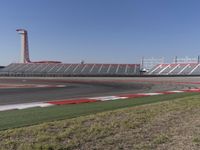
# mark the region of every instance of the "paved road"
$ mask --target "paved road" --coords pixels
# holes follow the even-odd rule
[[[154,82],[159,80],[155,78],[151,79],[135,78],[65,78],[49,79],[45,78],[45,79],[39,78],[41,79],[20,78],[14,79],[16,78],[0,78],[0,105],[16,104],[23,103],[37,102],[46,101],[67,99],[71,99],[88,97],[99,96],[107,96],[122,93],[136,93],[151,92],[171,90],[176,90],[186,88],[192,88],[198,86],[191,84],[176,84],[172,82],[162,82],[166,80],[162,78],[161,82]],[[50,87],[44,87],[48,85]]]

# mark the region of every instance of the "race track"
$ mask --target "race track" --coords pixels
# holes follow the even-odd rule
[[[154,92],[175,90],[195,88],[199,88],[200,83],[198,85],[198,81],[200,82],[200,78],[75,78],[53,78],[52,79],[48,78],[0,78],[0,105],[17,104],[23,103],[38,102],[53,101],[58,100],[69,99],[84,98],[96,96],[107,96],[115,94],[136,93]]]

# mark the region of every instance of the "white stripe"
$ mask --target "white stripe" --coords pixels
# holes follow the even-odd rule
[[[10,110],[17,109],[25,109],[35,107],[46,107],[54,105],[52,104],[40,102],[37,103],[30,103],[18,104],[4,105],[0,106],[0,111]]]
[[[34,87],[66,87],[66,85],[37,85]]]
[[[170,67],[170,64],[166,66],[157,74],[160,74],[169,67]]]
[[[180,93],[185,92],[183,91],[175,90],[177,91],[167,91],[167,92]]]
[[[182,73],[189,65],[190,67],[190,64],[187,64],[178,74],[178,75]]]
[[[159,65],[155,68],[155,69],[148,73],[149,74],[151,74],[162,66],[161,64]]]
[[[198,65],[193,68],[189,74],[189,75],[193,73],[200,65],[199,63]]]
[[[122,99],[126,99],[129,97],[125,97],[113,96],[107,96],[103,97],[98,97],[88,98],[91,99],[104,101],[113,100]]]
[[[174,71],[174,70],[180,66],[180,64],[177,65],[168,72],[167,75]]]
[[[55,105],[53,104],[47,103],[43,103],[38,106],[40,107],[47,107]]]
[[[137,95],[145,95],[146,96],[147,95],[148,96],[161,95],[164,93],[140,93]]]

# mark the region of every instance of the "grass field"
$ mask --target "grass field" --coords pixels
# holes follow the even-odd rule
[[[76,105],[70,105],[56,106],[44,108],[33,108],[21,110],[17,110],[7,111],[0,112],[0,130],[8,129],[13,128],[32,125],[49,121],[59,120],[64,119],[68,119],[72,118],[96,113],[105,111],[118,109],[120,108],[136,106],[146,104],[154,103],[156,102],[172,100],[178,98],[193,95],[199,93],[183,93],[179,94],[162,95],[147,97],[130,99],[126,100],[119,100],[103,102],[88,103]]]
[[[17,149],[21,150],[26,149],[104,149],[200,149],[200,95],[197,93],[183,93],[174,95],[156,96],[125,100],[119,100],[106,102],[92,103],[77,105],[63,106],[46,108],[42,108],[3,112],[0,113],[1,129],[25,126],[36,124],[47,121],[51,121],[37,125],[14,129],[4,130],[0,131],[0,149]],[[63,119],[59,121],[52,121],[53,120],[58,120]]]

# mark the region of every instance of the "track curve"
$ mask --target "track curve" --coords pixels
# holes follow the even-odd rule
[[[107,96],[115,94],[136,93],[153,92],[175,90],[191,88],[198,88],[198,84],[189,83],[189,80],[185,83],[181,84],[176,83],[177,80],[168,79],[162,80],[164,79],[152,78],[154,79],[146,78],[102,78],[63,78],[51,79],[43,78],[37,79],[31,78],[0,78],[0,105],[17,104],[23,103],[38,102],[50,101],[66,99],[70,99],[90,97],[97,96]]]

